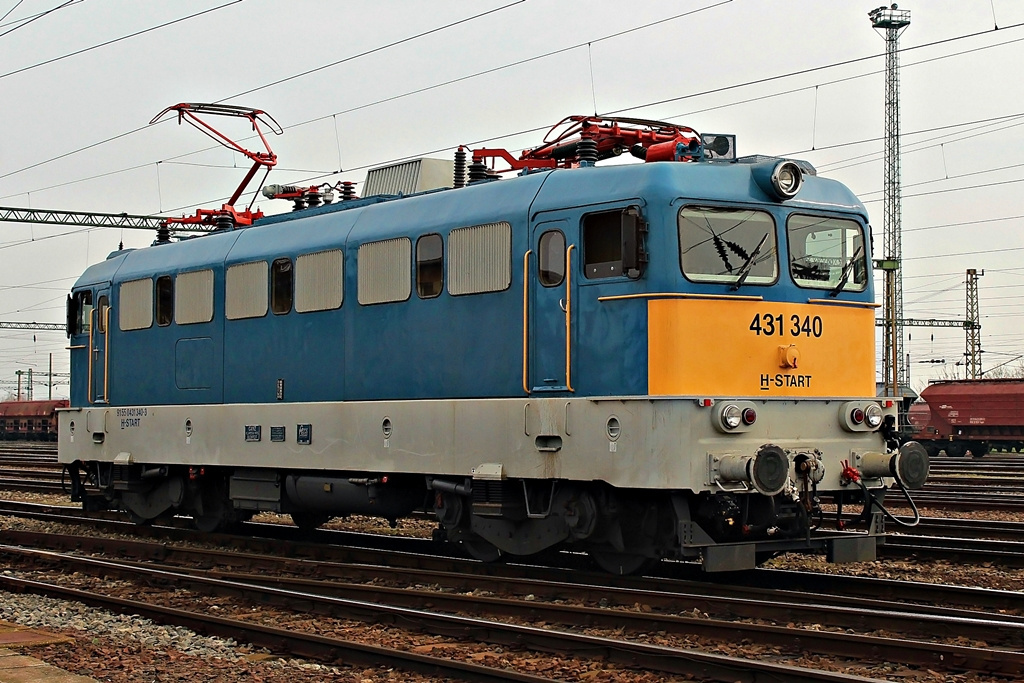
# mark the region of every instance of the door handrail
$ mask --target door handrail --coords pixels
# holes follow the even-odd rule
[[[93,345],[94,317],[98,319],[96,308],[91,308],[89,315],[89,325],[88,348],[87,352],[88,360],[88,366],[87,399],[88,403],[93,404]]]
[[[571,313],[572,309],[571,294],[571,281],[572,277],[571,258],[571,254],[576,245],[571,243],[566,250],[566,294],[565,317],[566,337],[565,341],[566,383],[567,391],[574,392],[571,381]]]
[[[528,349],[529,339],[528,335],[529,329],[528,323],[529,307],[528,299],[529,293],[529,258],[532,253],[532,249],[528,249],[524,254],[523,277],[524,275],[523,288],[523,340],[522,363],[522,383],[524,391],[528,396],[531,392],[529,387],[528,362]]]
[[[109,370],[110,364],[109,360],[110,334],[110,317],[111,308],[108,304],[104,311],[104,326],[103,324],[105,345],[104,354],[104,391],[103,402],[109,404]]]

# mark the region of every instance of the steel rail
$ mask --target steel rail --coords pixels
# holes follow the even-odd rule
[[[581,570],[582,564],[574,555],[554,557],[553,566],[486,564],[464,558],[455,551],[426,539],[337,531],[319,531],[311,535],[286,525],[245,523],[244,527],[254,535],[203,534],[183,527],[191,522],[186,518],[173,518],[176,526],[137,526],[114,511],[83,513],[81,508],[0,501],[0,514],[71,524],[87,524],[95,528],[161,541],[208,542],[278,558],[282,555],[321,563],[319,572],[329,565],[345,566],[336,576],[343,578],[367,572],[379,574],[398,571],[436,572],[430,580],[468,591],[480,586],[481,581],[496,581],[511,585],[520,580],[549,582],[555,592],[579,591],[590,582],[598,600],[610,597],[616,589],[650,590],[668,595],[672,592],[741,597],[763,597],[766,590],[791,592],[779,597],[805,604],[812,596],[820,603],[859,605],[867,609],[885,609],[899,602],[915,603],[917,612],[955,616],[954,605],[974,609],[1004,610],[1024,614],[1024,594],[1020,592],[874,578],[767,569],[725,576],[704,574],[688,563],[663,562],[647,577],[618,577]],[[543,595],[543,587],[534,584],[527,591]],[[83,535],[68,549],[78,548],[87,537]],[[456,578],[444,578],[446,572]]]
[[[614,576],[581,570],[585,565],[574,555],[563,554],[549,559],[551,566],[482,563],[464,558],[458,551],[427,539],[352,532],[320,530],[310,535],[284,524],[245,523],[242,528],[248,535],[202,534],[190,528],[189,518],[177,518],[151,526],[140,526],[125,520],[121,513],[110,511],[84,513],[81,508],[0,500],[0,514],[68,524],[83,524],[108,531],[161,541],[204,541],[279,558],[282,554],[302,560],[377,567],[386,563],[389,572],[399,570],[447,572],[458,575],[466,591],[478,586],[480,581],[500,577],[504,581],[531,580],[578,585],[594,582],[599,592],[621,588],[706,594],[727,589],[735,597],[742,586],[754,586],[747,595],[762,596],[765,590],[791,591],[793,602],[815,593],[820,601],[882,608],[895,601],[931,605],[1010,610],[1024,614],[1024,593],[1017,592],[875,578],[768,569],[729,575],[704,574],[693,564],[665,561],[646,577]],[[942,607],[934,607],[932,613],[943,614]]]
[[[619,628],[625,625],[635,631],[662,631],[731,640],[751,639],[755,642],[824,654],[898,662],[906,664],[1018,675],[1024,671],[1024,654],[1005,655],[1005,651],[847,633],[739,622],[707,617],[705,613],[786,621],[799,619],[844,629],[854,626],[867,630],[902,628],[901,633],[921,633],[929,627],[947,637],[963,637],[1011,647],[1024,643],[1024,617],[980,614],[976,612],[938,608],[919,610],[918,606],[906,605],[908,612],[895,612],[892,602],[860,600],[839,607],[833,603],[816,605],[808,612],[761,590],[755,599],[593,586],[555,582],[468,577],[463,573],[443,575],[388,568],[308,562],[214,550],[178,549],[155,543],[77,537],[64,542],[59,535],[17,532],[8,540],[20,546],[41,547],[63,550],[72,546],[83,552],[142,558],[150,563],[127,563],[141,571],[148,569],[196,574],[236,583],[250,583],[368,602],[418,608],[429,606],[450,611],[508,615],[551,623]],[[555,598],[567,596],[626,607],[643,602],[653,611],[637,612],[482,596],[477,593],[480,588]],[[355,584],[351,581],[378,581],[383,579],[412,584],[428,583],[458,590],[454,593]],[[299,573],[319,577],[312,579],[241,573],[240,565],[249,570]],[[828,601],[831,596],[792,593],[790,600]],[[155,561],[198,564],[202,570],[151,564]],[[219,565],[232,566],[232,571],[208,569]],[[676,615],[692,611],[702,613],[699,617]],[[80,568],[88,571],[92,563],[84,560]]]
[[[283,604],[292,609],[311,609],[334,616],[421,630],[432,633],[547,651],[555,650],[586,657],[596,657],[632,668],[698,676],[719,681],[749,680],[794,683],[844,683],[876,681],[870,678],[691,650],[685,650],[636,642],[432,612],[370,602],[325,596],[163,570],[89,558],[73,558],[79,562],[85,561],[98,571],[143,577],[147,583],[199,586],[220,595],[226,594],[256,601],[260,604]],[[233,629],[231,637],[252,642],[253,632],[267,630],[275,637],[306,645],[312,638],[335,650],[352,647],[347,641],[297,633],[180,610],[175,610],[56,586],[62,591],[73,591],[74,598],[93,605],[97,600],[161,622],[173,613],[185,625],[197,624],[200,632],[214,624]],[[63,561],[71,556],[0,545],[0,552]],[[0,585],[21,586],[28,590],[31,582],[0,575]],[[375,648],[377,656],[404,657],[408,652]],[[50,589],[52,584],[36,584],[35,588]],[[439,666],[438,658],[430,658],[432,666]],[[305,651],[297,651],[305,656],[315,656]],[[492,678],[488,680],[520,680],[505,678]]]
[[[0,586],[11,592],[30,593],[74,601],[118,613],[142,616],[157,623],[185,626],[197,632],[250,643],[254,646],[329,663],[345,662],[369,666],[389,665],[429,676],[448,677],[482,683],[501,683],[511,681],[522,683],[552,683],[553,679],[454,660],[448,660],[408,651],[402,651],[308,633],[297,632],[185,610],[166,607],[89,592],[47,583],[0,575]]]

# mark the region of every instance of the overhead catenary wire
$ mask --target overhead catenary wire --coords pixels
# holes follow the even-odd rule
[[[75,3],[75,0],[67,0],[67,1],[51,9],[38,14],[22,22],[10,29],[0,34],[0,38],[1,38],[52,13],[65,8]]]
[[[0,17],[0,22],[3,22],[6,18],[24,2],[24,0],[18,0],[9,10]],[[0,23],[0,28],[4,24]]]
[[[733,0],[721,0],[715,3],[648,23],[622,30],[585,42],[579,43],[456,78],[418,88],[396,95],[310,119],[288,126],[288,130],[406,97],[450,85],[581,48],[591,43],[601,42],[688,16],[695,13],[733,2]],[[411,40],[414,36],[352,56],[239,93],[217,100],[221,102],[282,83],[385,49]],[[47,164],[148,129],[147,125],[126,132],[15,171],[0,175],[0,179]],[[215,149],[216,145],[171,157],[175,159]],[[482,17],[496,10],[449,24],[453,27],[477,17]],[[518,0],[499,9],[504,9],[526,1]],[[545,125],[525,132],[538,132],[546,129]],[[416,35],[420,36],[436,32],[441,28]],[[148,162],[132,168],[144,167],[153,162]]]
[[[157,25],[87,47],[8,72],[0,74],[1,79],[31,70],[49,64],[53,63],[113,44],[154,31],[213,12],[244,1],[245,0],[231,0],[230,2]],[[62,7],[67,5],[72,3],[65,3]]]
[[[766,82],[772,80],[776,80],[780,78],[783,78],[798,74],[811,72],[846,64],[862,61],[880,56],[879,54],[866,57],[858,58],[854,60],[848,60],[841,62],[821,66],[810,69],[801,70],[771,77],[767,79],[760,79],[756,81],[748,81],[748,82],[731,86],[713,91],[707,91],[703,93],[692,94],[678,98],[674,98],[665,101],[677,101],[681,99],[685,99],[690,97],[694,97],[707,92],[716,92],[722,90],[730,89],[739,87],[743,87],[752,83]],[[20,172],[29,168],[34,168],[45,163],[48,163],[59,158],[63,158],[72,154],[109,142],[143,130],[148,127],[140,127],[126,133],[112,137],[88,147],[73,151],[59,157],[54,158],[29,167],[8,173],[9,174],[0,175],[0,179],[8,176]],[[962,36],[956,36],[909,48],[905,48],[903,51],[918,49],[935,45],[951,42],[955,40],[960,40],[992,32],[990,31],[982,31]],[[674,16],[666,19],[636,27],[622,31],[603,37],[597,40],[603,40],[643,28],[676,18],[684,15],[674,15]],[[263,87],[267,87],[286,80],[291,80],[313,72],[332,65],[347,61],[351,58],[347,58],[344,60],[340,60],[329,65],[325,65],[316,69],[300,73],[286,79],[280,79],[270,84],[266,84],[265,86],[261,86],[256,89],[262,89]],[[333,173],[325,172],[296,182],[304,183],[303,182],[316,181],[334,174]],[[201,202],[197,203],[192,203],[170,210],[175,211],[192,208],[193,207],[202,205],[209,202]],[[449,151],[453,147],[448,147],[426,152],[421,154],[430,154],[445,151]],[[581,46],[582,45],[589,45],[590,42],[597,42],[592,40],[585,43],[581,43],[577,46],[573,46],[557,51],[559,52]],[[962,54],[988,48],[994,46],[984,46],[956,54]],[[524,132],[535,132],[546,129],[546,127],[539,127],[539,128],[523,131],[515,134],[521,134]],[[510,134],[505,134],[497,138],[491,137],[479,142],[484,142],[510,136]],[[350,170],[358,170],[367,168],[371,165],[366,165],[362,166],[359,166],[353,169],[347,169]],[[1006,29],[1015,28],[1020,26],[1024,26],[1024,23],[1012,25]],[[1018,40],[1024,40],[1024,39],[1015,39],[1010,41],[1006,41],[997,45],[1002,45],[1011,42],[1015,42]],[[639,108],[647,105],[641,105],[639,106],[635,106],[625,110],[618,110],[621,111],[627,111],[631,109]],[[315,120],[319,120],[325,117],[320,117],[297,125],[303,125],[304,123],[308,123]],[[695,11],[700,11],[709,7],[714,7],[720,4],[725,4],[723,3],[717,3],[716,5],[712,5]],[[940,56],[927,61],[933,61],[936,59],[945,58],[945,56]],[[510,5],[506,5],[499,9],[511,6],[518,3],[513,3]],[[472,20],[472,17],[462,20],[462,22]],[[375,50],[384,49],[385,45],[379,48],[375,48]],[[329,116],[337,116],[337,114],[342,112],[337,112]],[[180,155],[174,158],[180,158],[183,156],[188,156],[187,155]],[[421,34],[416,35],[425,35],[430,32],[425,32]],[[402,159],[396,160],[397,161],[411,157],[403,157]],[[401,42],[412,39],[412,38],[402,40]],[[246,94],[244,93],[235,94],[236,97],[240,94]],[[148,164],[139,165],[141,166],[147,166]],[[683,13],[685,14],[689,14],[693,12]],[[536,56],[530,60],[538,58]],[[418,89],[418,91],[422,91],[424,89]],[[554,53],[545,53],[549,55]],[[412,157],[417,156],[420,155],[412,155]],[[387,98],[391,100],[395,98]],[[20,195],[24,193],[16,193]],[[726,0],[727,2],[732,0]],[[492,10],[493,12],[498,10]],[[435,29],[436,31],[441,29]],[[504,68],[503,66],[498,68]],[[807,87],[813,87],[812,85]],[[245,92],[251,92],[252,90]],[[616,113],[615,111],[610,113]],[[296,126],[290,126],[291,128]],[[70,184],[69,182],[64,184]],[[73,183],[74,181],[69,181]]]

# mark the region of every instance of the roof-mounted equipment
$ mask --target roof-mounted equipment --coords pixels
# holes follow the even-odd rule
[[[293,212],[309,208],[314,208],[323,204],[331,204],[334,200],[335,192],[340,192],[342,201],[350,201],[358,198],[355,192],[354,183],[350,181],[341,181],[333,185],[326,183],[305,187],[301,186],[273,184],[264,186],[262,192],[264,196],[270,199],[288,199],[293,201]]]
[[[803,184],[803,171],[797,162],[790,160],[771,159],[767,161],[756,163],[752,166],[752,172],[755,182],[766,194],[775,199],[781,201],[789,200],[796,196]]]
[[[666,161],[695,161],[712,157],[735,156],[735,138],[730,136],[715,136],[717,143],[707,155],[701,135],[691,128],[659,121],[632,118],[572,115],[562,120],[547,133],[541,146],[524,151],[517,159],[504,149],[484,148],[473,150],[469,173],[471,181],[492,177],[501,172],[556,168],[571,168],[594,165],[599,161],[618,156],[627,151],[634,156],[647,162]],[[496,159],[504,161],[509,168],[495,169]],[[490,168],[485,163],[486,159],[492,160]]]
[[[152,119],[150,125],[159,121],[170,111],[177,112],[178,123],[185,121],[227,148],[242,154],[253,161],[253,165],[228,201],[219,210],[199,209],[194,216],[183,216],[179,218],[168,218],[162,228],[166,232],[168,224],[208,225],[213,229],[229,229],[241,226],[248,226],[264,215],[261,211],[252,212],[252,201],[245,210],[239,211],[233,207],[261,166],[266,168],[266,175],[277,164],[277,159],[260,127],[260,123],[277,135],[283,134],[283,130],[273,117],[261,110],[231,105],[200,103],[179,103],[165,109]],[[265,152],[249,151],[201,119],[199,114],[236,117],[247,119],[265,147]]]

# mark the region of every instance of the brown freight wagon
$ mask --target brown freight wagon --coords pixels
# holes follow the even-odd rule
[[[66,400],[39,400],[37,401],[10,401],[0,402],[0,440],[24,440],[57,441],[57,409],[67,407],[70,403]]]
[[[977,458],[993,449],[1014,450],[1024,449],[1024,379],[986,379],[945,381],[931,384],[919,394],[927,405],[916,404],[910,408],[909,419],[913,439],[922,444],[932,457],[944,449],[949,456],[960,457],[969,451]]]

